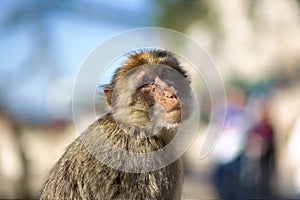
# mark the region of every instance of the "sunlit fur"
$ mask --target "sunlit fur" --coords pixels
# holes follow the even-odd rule
[[[162,148],[170,142],[176,133],[178,123],[170,124],[163,124],[155,135],[148,135],[149,114],[148,110],[153,104],[153,99],[139,91],[135,91],[126,84],[122,79],[128,71],[143,64],[162,64],[171,67],[186,77],[186,75],[175,58],[170,53],[165,51],[152,50],[150,51],[142,51],[131,53],[126,61],[120,69],[116,71],[112,82],[104,91],[108,104],[112,106],[111,111],[116,113],[108,113],[95,122],[70,145],[51,171],[44,185],[40,199],[173,199],[180,199],[183,179],[183,169],[180,159],[177,160],[165,167],[153,171],[138,173],[133,173],[120,171],[109,166],[121,166],[125,165],[134,168],[138,167],[134,157],[131,163],[126,163],[122,158],[130,152],[139,153],[150,153]],[[129,116],[115,100],[120,101],[122,98],[131,100],[130,104],[131,112],[129,109],[131,120],[135,120],[135,126],[130,126],[132,122],[128,120]],[[168,157],[172,155],[172,151],[168,154],[161,156],[155,158],[156,162],[161,162]],[[124,151],[120,153],[112,152],[110,144]],[[154,163],[147,163],[148,159],[145,159],[145,164],[150,165]],[[107,162],[113,165],[106,165]],[[141,110],[140,114],[137,110]],[[116,115],[118,119],[114,119]],[[95,154],[99,159],[95,158]],[[159,116],[155,115],[160,120]]]

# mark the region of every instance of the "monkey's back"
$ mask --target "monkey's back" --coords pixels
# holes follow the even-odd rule
[[[138,139],[123,132],[118,126],[110,114],[108,114],[93,124],[78,138],[72,143],[52,170],[45,184],[41,195],[41,199],[180,199],[183,171],[181,161],[178,160],[165,167],[152,172],[134,173],[120,171],[104,164],[95,157],[93,153],[97,153],[103,159],[122,165],[122,154],[111,153],[103,149],[103,141],[98,139],[104,136],[109,140],[105,143],[111,143],[122,149],[139,153],[144,153],[156,150],[166,144],[164,141],[156,137],[150,138]]]

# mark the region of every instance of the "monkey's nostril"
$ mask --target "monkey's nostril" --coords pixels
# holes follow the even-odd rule
[[[167,98],[171,98],[172,99],[177,97],[174,95],[166,95]]]

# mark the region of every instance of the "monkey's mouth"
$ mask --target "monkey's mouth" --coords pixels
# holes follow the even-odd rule
[[[164,112],[163,116],[164,120],[167,124],[175,124],[181,121],[182,113],[179,99],[174,88],[168,85],[160,79],[156,77],[155,82],[148,83],[148,82],[140,87],[139,88],[140,91],[145,94],[149,94],[153,100]]]
[[[178,106],[175,107],[170,110],[166,112],[166,122],[169,123],[177,123],[181,121],[181,108]]]

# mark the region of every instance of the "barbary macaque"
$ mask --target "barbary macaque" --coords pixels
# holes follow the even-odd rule
[[[180,199],[183,180],[183,168],[180,158],[167,165],[159,165],[173,155],[172,151],[155,154],[171,142],[175,136],[182,121],[187,119],[192,108],[188,101],[191,94],[186,72],[182,68],[177,60],[170,52],[162,50],[142,50],[131,53],[121,67],[115,72],[112,82],[104,88],[104,95],[109,106],[110,111],[87,128],[67,149],[50,173],[42,189],[40,199],[173,199]]]

